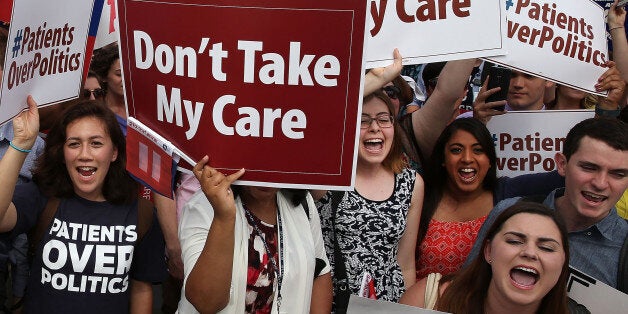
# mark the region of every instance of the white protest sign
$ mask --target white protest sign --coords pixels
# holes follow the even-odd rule
[[[505,53],[503,42],[505,35],[505,15],[502,0],[484,0],[480,1],[462,0],[370,0],[368,8],[366,51],[367,68],[379,67],[393,63],[393,49],[397,47],[404,58],[404,64],[416,64],[459,59],[500,55]]]
[[[507,176],[512,177],[523,174],[551,171],[555,169],[554,155],[558,152],[562,152],[564,141],[568,132],[574,125],[583,120],[594,116],[594,112],[590,110],[545,110],[541,111],[510,111],[503,115],[492,117],[486,125],[493,136],[497,158],[497,176]]]
[[[445,313],[438,311],[430,310],[381,300],[376,300],[350,295],[349,304],[347,310],[347,314],[377,314],[381,313],[394,314],[411,314],[434,313]]]
[[[95,42],[94,49],[97,49],[107,45],[119,41],[119,26],[116,7],[116,0],[105,0],[103,4],[101,17]]]
[[[509,54],[486,58],[490,61],[541,77],[574,88],[601,95],[594,87],[600,75],[607,69],[600,66],[610,58],[607,49],[604,14],[603,9],[591,0],[554,1],[542,0],[507,0],[506,5],[507,24],[505,46]]]
[[[22,0],[14,2],[3,74],[0,98],[0,123],[6,122],[26,107],[26,99],[29,94],[42,106],[77,97],[80,91],[89,26],[94,1],[77,0],[44,1],[30,0]]]
[[[570,274],[567,287],[568,296],[586,308],[591,313],[595,313],[616,314],[625,313],[628,308],[628,295],[623,293],[588,275],[570,266]]]

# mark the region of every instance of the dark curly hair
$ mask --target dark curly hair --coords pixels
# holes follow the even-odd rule
[[[100,77],[101,85],[103,89],[107,90],[107,84],[106,79],[108,75],[109,70],[114,62],[119,59],[119,52],[117,43],[113,43],[99,49],[95,51],[90,65],[90,70],[96,73]]]
[[[66,141],[68,125],[77,120],[90,117],[98,119],[104,123],[106,130],[118,152],[118,158],[111,163],[103,184],[103,195],[107,201],[114,204],[131,203],[137,198],[137,183],[131,179],[126,170],[126,149],[125,138],[113,112],[109,109],[102,102],[93,100],[85,100],[67,108],[52,127],[46,139],[46,144],[44,152],[38,159],[33,174],[33,180],[46,196],[50,197],[67,198],[75,196],[74,186],[66,169],[64,155],[64,146]]]

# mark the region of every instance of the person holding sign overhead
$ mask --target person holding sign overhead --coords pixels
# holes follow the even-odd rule
[[[137,199],[137,183],[130,178],[125,169],[125,141],[113,113],[100,102],[86,101],[70,107],[53,127],[46,140],[46,147],[33,172],[33,182],[16,186],[18,172],[27,154],[31,150],[39,129],[38,111],[36,102],[28,96],[28,109],[13,119],[14,136],[9,150],[0,161],[0,221],[0,231],[14,235],[31,231],[30,243],[32,247],[33,261],[24,306],[24,313],[144,313],[152,311],[152,282],[158,282],[165,276],[166,270],[162,255],[164,242],[152,205]]]
[[[231,186],[233,182],[244,174],[244,168],[227,176],[208,165],[209,158],[205,155],[192,170],[201,185],[201,190],[192,197],[185,206],[181,218],[179,236],[181,243],[185,274],[184,287],[185,297],[180,300],[178,313],[330,313],[332,293],[330,268],[323,245],[319,219],[311,197],[307,191],[248,186]]]

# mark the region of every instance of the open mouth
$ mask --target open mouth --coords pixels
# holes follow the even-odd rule
[[[538,272],[535,269],[521,266],[518,266],[510,270],[510,277],[512,282],[518,287],[524,289],[531,289],[535,285],[539,278]]]
[[[582,191],[580,194],[588,201],[594,203],[599,203],[604,201],[609,197],[607,197],[603,195],[593,193],[585,191]]]
[[[383,140],[381,139],[371,139],[364,141],[363,144],[366,150],[370,152],[378,152],[382,150],[383,148]]]
[[[79,174],[84,177],[89,177],[93,175],[96,172],[97,168],[95,167],[78,167],[76,168]]]
[[[599,203],[604,201],[608,198],[606,196],[593,193],[585,191],[582,191],[581,194],[587,201],[594,203]]]
[[[477,170],[476,170],[472,168],[461,168],[463,169],[459,169],[458,173],[463,182],[468,182],[466,183],[472,182],[474,181],[477,175]]]

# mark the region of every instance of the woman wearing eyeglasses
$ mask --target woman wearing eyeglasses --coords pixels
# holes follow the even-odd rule
[[[397,302],[405,290],[415,282],[414,262],[414,254],[423,195],[423,181],[414,171],[405,167],[399,136],[393,116],[394,110],[389,98],[380,89],[364,98],[362,112],[355,186],[355,190],[346,192],[317,192],[316,196],[322,197],[317,204],[320,213],[322,229],[327,253],[333,269],[335,311],[342,314],[347,301],[340,289],[344,288],[343,280],[346,276],[349,292],[356,295],[362,290],[370,290],[379,299]],[[369,275],[372,280],[372,289],[368,281]]]

